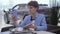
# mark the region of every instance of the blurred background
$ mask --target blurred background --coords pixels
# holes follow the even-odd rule
[[[57,23],[57,21],[59,24],[60,20],[59,18],[60,16],[60,3],[59,5],[60,1],[60,0],[36,0],[39,4],[39,11],[37,11],[46,15],[48,21],[46,22],[50,24],[51,24],[56,23],[56,24],[53,25],[56,25]],[[8,21],[6,20],[10,20],[8,16],[6,16],[6,12],[4,12],[5,9],[5,11],[9,12],[9,9],[14,9],[18,11],[18,14],[21,18],[20,14],[24,14],[27,13],[28,10],[27,5],[28,2],[32,0],[1,0],[0,3],[0,17],[1,15],[0,19],[0,23],[4,23]],[[56,22],[54,21],[57,20]],[[8,13],[8,14],[9,14],[10,13]],[[52,23],[52,22],[53,22],[54,23]]]
[[[27,4],[29,1],[32,1],[32,0],[0,0],[0,24],[10,23],[11,19],[10,18],[11,18],[10,11],[13,9],[15,10],[17,10],[17,13],[18,13],[18,17],[20,20],[23,20],[24,17],[24,15],[28,14],[28,8],[27,8]],[[59,26],[60,27],[60,0],[35,0],[36,1],[39,3],[39,8],[38,11],[39,13],[43,13],[45,16],[46,17],[47,24],[55,25],[55,26]],[[33,0],[34,1],[34,0]]]

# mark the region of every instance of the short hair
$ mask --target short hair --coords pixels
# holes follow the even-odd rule
[[[28,6],[32,6],[36,8],[39,8],[39,5],[37,1],[30,1],[28,4]]]

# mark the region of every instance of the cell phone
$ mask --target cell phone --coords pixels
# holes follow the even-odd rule
[[[31,25],[33,23],[30,23],[24,26],[25,27]]]

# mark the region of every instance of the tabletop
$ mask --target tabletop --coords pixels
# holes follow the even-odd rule
[[[1,25],[0,27],[0,31],[1,33],[1,29],[5,27],[9,27],[14,25],[7,24],[3,24],[5,25]]]
[[[39,34],[56,34],[51,32],[46,31],[34,31],[34,33]],[[9,31],[5,32],[1,32],[0,34],[11,34],[11,32]],[[31,34],[30,32],[29,34]]]

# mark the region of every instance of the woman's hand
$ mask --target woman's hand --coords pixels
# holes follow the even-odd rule
[[[26,29],[33,28],[35,31],[36,27],[31,24],[23,28]]]

